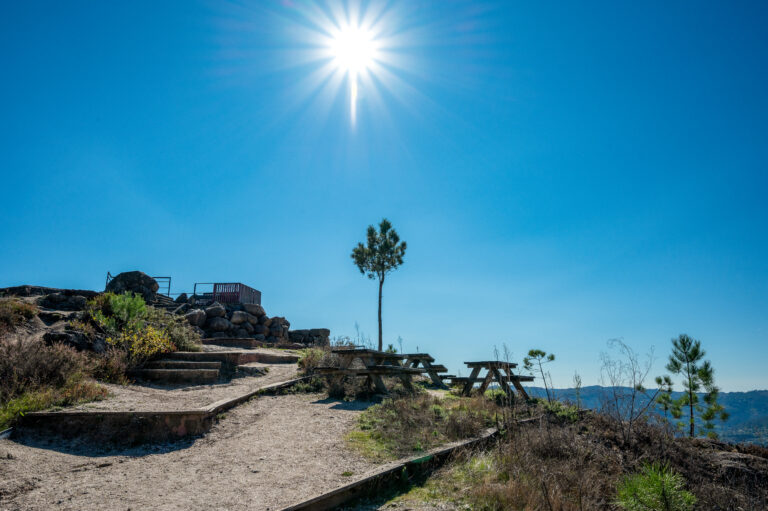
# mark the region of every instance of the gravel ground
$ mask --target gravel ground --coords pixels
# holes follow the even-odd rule
[[[252,363],[247,366],[268,368],[268,372],[262,376],[238,376],[227,383],[194,386],[149,384],[139,385],[125,385],[103,384],[110,391],[110,397],[104,400],[67,408],[60,411],[84,410],[135,411],[157,411],[184,410],[204,407],[222,399],[233,398],[269,384],[289,380],[296,377],[298,367],[294,364],[266,364]]]
[[[347,448],[343,440],[345,433],[354,427],[358,414],[371,403],[330,400],[320,393],[257,398],[228,412],[205,437],[190,442],[147,447],[117,452],[99,452],[95,446],[63,442],[51,443],[29,441],[26,446],[9,440],[0,440],[0,510],[123,510],[134,509],[187,510],[230,509],[276,510],[350,482],[380,467]]]

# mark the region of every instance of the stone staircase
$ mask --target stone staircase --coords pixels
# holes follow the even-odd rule
[[[219,361],[189,361],[164,358],[159,360],[153,361],[146,364],[144,368],[135,372],[135,376],[148,381],[163,383],[207,384],[219,381],[221,375],[222,363]]]
[[[233,350],[229,351],[175,352],[165,354],[162,359],[148,362],[143,369],[136,371],[133,375],[144,380],[157,383],[186,384],[205,384],[216,383],[230,377],[236,373],[247,375],[255,375],[262,374],[262,369],[245,366],[256,361],[267,364],[290,364],[298,362],[298,356],[290,354],[284,354],[267,353],[254,350],[244,351]]]

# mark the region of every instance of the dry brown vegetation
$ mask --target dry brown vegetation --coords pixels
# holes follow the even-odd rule
[[[78,352],[70,347],[59,344],[49,346],[38,340],[12,340],[5,338],[0,340],[0,430],[12,424],[17,418],[27,412],[58,406],[64,406],[106,397],[106,389],[88,380],[94,365],[87,355]]]
[[[0,300],[0,335],[12,329],[16,326],[34,317],[37,313],[37,308],[33,305],[14,298],[4,298]]]
[[[511,423],[499,443],[490,450],[466,454],[409,494],[405,499],[453,501],[477,510],[556,510],[617,509],[617,488],[626,475],[637,473],[653,462],[665,465],[684,477],[688,490],[695,495],[700,509],[765,509],[768,502],[768,449],[752,446],[733,445],[709,440],[676,439],[666,429],[647,423],[638,424],[632,442],[625,442],[621,430],[611,419],[596,413],[581,414],[574,420],[539,407],[533,418]]]

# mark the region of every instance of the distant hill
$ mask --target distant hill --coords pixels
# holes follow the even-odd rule
[[[743,442],[768,445],[768,390],[756,390],[747,392],[721,392],[719,400],[731,417],[723,424],[718,423],[716,430],[721,439],[733,442]],[[598,386],[589,386],[581,388],[581,400],[583,408],[600,409],[605,395],[609,392],[609,388]],[[560,400],[576,401],[576,389],[567,389],[554,389],[555,396]],[[546,397],[545,389],[538,387],[528,387],[527,389],[532,396],[539,397]],[[680,398],[681,392],[673,392],[673,398]]]

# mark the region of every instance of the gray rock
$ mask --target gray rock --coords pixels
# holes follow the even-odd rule
[[[254,333],[254,327],[250,323],[246,322],[240,325],[242,329],[246,330],[246,331],[249,335]]]
[[[185,293],[181,293],[175,300],[176,303],[186,303],[188,300],[188,295]]]
[[[254,325],[254,333],[259,334],[266,334],[269,330],[267,327],[261,324],[256,324],[258,325]]]
[[[107,284],[105,291],[119,294],[127,292],[133,292],[142,296],[146,302],[150,302],[154,301],[155,295],[159,288],[158,284],[153,278],[142,272],[138,271],[120,273]]]
[[[325,337],[329,337],[330,335],[330,330],[328,329],[323,328],[319,328],[317,329],[310,329],[309,331],[309,335],[314,336]]]
[[[206,330],[212,330],[216,332],[222,332],[233,329],[232,323],[224,317],[214,317],[207,320],[206,325]],[[207,315],[207,309],[206,312]]]
[[[206,337],[206,334],[204,330],[198,326],[193,326],[192,329],[202,338]]]
[[[206,312],[201,309],[193,309],[185,314],[185,317],[191,326],[199,327],[205,324],[207,317]]]
[[[230,337],[230,335],[224,332],[215,332],[210,336],[213,338],[225,338]]]
[[[84,296],[78,295],[67,295],[63,293],[52,293],[39,299],[39,303],[42,307],[60,310],[75,311],[83,310],[86,306],[87,300]]]
[[[259,318],[256,316],[246,312],[246,318],[247,322],[254,326],[259,324]]]
[[[248,319],[248,314],[247,312],[239,311],[235,311],[234,313],[233,311],[230,321],[234,324],[239,325],[243,323],[246,323]]]
[[[251,337],[254,339],[260,341],[265,341],[266,338],[264,334],[255,334]]]
[[[272,319],[266,316],[261,316],[259,319],[259,324],[261,324],[265,326],[265,327],[269,327],[271,323]]]
[[[190,308],[190,304],[186,303],[182,303],[180,306],[173,310],[173,314],[177,315],[181,315],[186,313]]]
[[[92,351],[96,353],[104,353],[106,350],[106,343],[104,339],[100,337],[96,337],[92,338],[79,331],[70,330],[64,331],[54,331],[48,332],[43,335],[43,340],[46,344],[51,345],[58,343],[64,344],[72,347],[79,351]]]
[[[245,338],[249,337],[249,334],[245,329],[241,328],[236,330],[235,335],[236,338]]]
[[[213,318],[222,317],[222,318],[226,316],[226,311],[225,307],[218,303],[215,303],[205,309],[205,312],[208,318]]]
[[[266,314],[262,306],[258,304],[242,304],[245,311],[258,317],[265,316]]]

